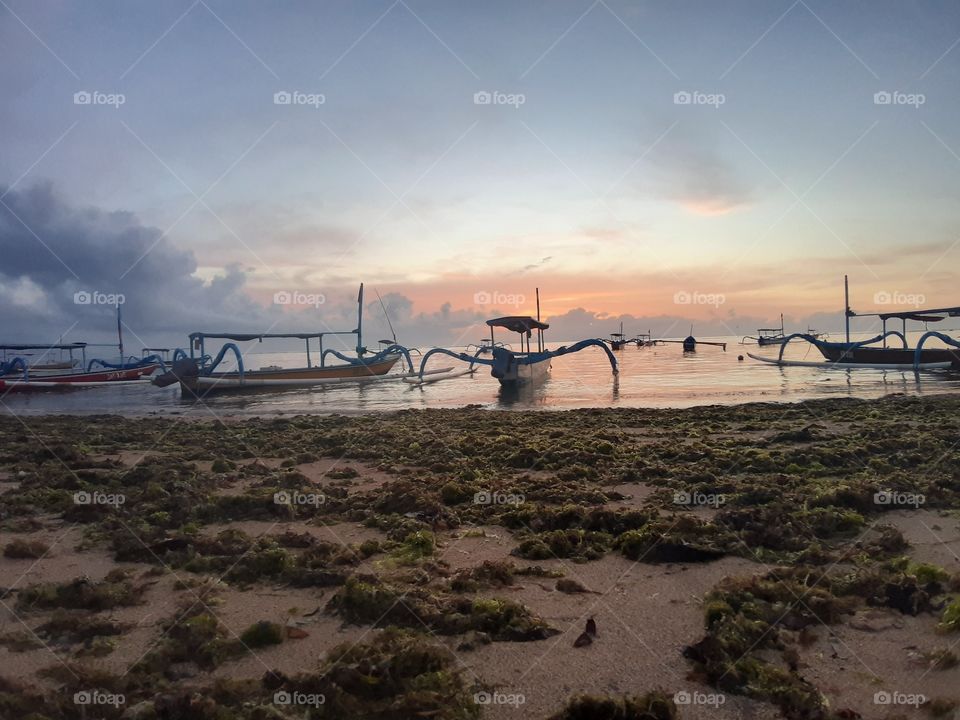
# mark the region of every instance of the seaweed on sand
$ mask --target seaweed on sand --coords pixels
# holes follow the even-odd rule
[[[352,576],[328,603],[326,611],[342,616],[346,622],[354,624],[372,624],[378,627],[394,626],[420,628],[425,626],[440,634],[454,635],[473,631],[487,633],[493,640],[514,641],[527,641],[545,639],[559,632],[524,606],[509,600],[497,599],[470,598],[420,587],[413,587],[404,592],[375,578]]]
[[[138,585],[128,578],[125,570],[113,570],[101,582],[92,581],[83,576],[67,583],[47,583],[30,586],[19,591],[17,597],[17,606],[19,610],[37,610],[58,608],[97,611],[138,604],[145,589],[144,585]]]
[[[270,674],[264,678],[266,688],[278,694],[297,694],[304,698],[317,698],[318,702],[310,711],[310,718],[351,718],[357,720],[403,720],[416,717],[428,717],[437,720],[473,720],[479,717],[481,706],[475,702],[472,690],[464,678],[451,651],[441,645],[429,642],[422,636],[394,628],[386,630],[369,642],[358,644],[346,643],[333,649],[316,672],[287,677]]]
[[[549,720],[675,720],[678,715],[673,699],[661,692],[655,691],[641,696],[601,697],[582,695],[572,698],[560,712],[551,716]]]

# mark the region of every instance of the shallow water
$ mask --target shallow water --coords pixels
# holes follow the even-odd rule
[[[960,373],[937,371],[920,373],[862,369],[842,370],[764,365],[745,356],[747,352],[775,356],[780,349],[738,345],[739,338],[700,338],[729,342],[726,352],[717,347],[701,346],[698,352],[686,354],[675,344],[642,349],[631,346],[615,353],[620,363],[620,374],[615,379],[605,356],[598,348],[554,359],[549,379],[536,388],[516,394],[505,393],[484,367],[474,374],[415,388],[402,382],[305,390],[261,391],[211,397],[201,403],[181,398],[178,386],[161,389],[148,385],[96,388],[64,392],[8,393],[0,399],[0,412],[27,415],[55,413],[71,414],[180,415],[215,417],[311,413],[359,413],[417,408],[457,407],[469,404],[505,409],[560,409],[584,407],[684,407],[712,404],[735,404],[754,401],[791,402],[807,399],[842,396],[872,398],[892,393],[921,394],[960,392]],[[304,364],[302,353],[257,354],[245,356],[248,367],[275,365],[294,367]],[[785,357],[801,360],[822,360],[815,349],[799,342],[789,345]],[[438,356],[430,360],[432,369],[460,363]]]

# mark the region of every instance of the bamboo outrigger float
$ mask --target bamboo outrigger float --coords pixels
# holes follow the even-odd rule
[[[434,355],[442,354],[470,364],[464,372],[448,373],[434,380],[474,373],[478,364],[491,367],[491,376],[497,379],[503,387],[513,389],[537,384],[548,377],[552,359],[594,346],[604,349],[615,377],[619,372],[617,360],[605,342],[597,339],[586,339],[569,346],[563,346],[554,350],[548,350],[542,334],[550,325],[540,321],[539,289],[536,289],[537,318],[526,316],[508,316],[485,321],[490,330],[490,339],[479,347],[474,354],[454,352],[445,348],[434,348],[424,354],[416,380],[407,380],[418,385],[432,381],[423,379],[431,373],[426,370],[427,361]],[[520,351],[515,351],[495,339],[494,328],[503,328],[520,334]],[[531,343],[536,332],[536,349]]]
[[[960,342],[940,332],[926,331],[914,348],[909,347],[906,335],[908,321],[928,323],[941,321],[948,317],[960,317],[960,306],[953,307],[879,313],[856,313],[850,308],[848,279],[845,275],[845,342],[829,342],[809,333],[798,333],[787,336],[781,346],[777,358],[759,356],[748,353],[751,358],[774,365],[787,366],[817,367],[831,369],[871,368],[904,371],[947,369],[960,370],[960,349]],[[855,317],[875,317],[881,320],[883,329],[881,334],[866,340],[853,342],[850,338],[850,320]],[[785,360],[783,356],[787,345],[795,339],[801,339],[815,346],[825,358],[825,362]],[[950,348],[924,348],[929,339],[938,339]],[[887,330],[889,320],[901,320],[903,331]],[[888,340],[892,336],[900,341],[902,347],[888,347]]]
[[[190,351],[175,349],[171,370],[153,381],[156,386],[163,387],[179,382],[184,396],[204,396],[212,393],[261,389],[290,389],[394,381],[413,375],[409,349],[395,343],[371,354],[362,343],[363,287],[361,283],[358,299],[358,324],[355,330],[312,333],[213,333],[195,332],[190,335]],[[297,368],[268,367],[255,370],[246,370],[241,352],[236,342],[261,342],[266,339],[297,339],[305,342],[306,366]],[[356,336],[355,358],[331,348],[324,348],[325,336]],[[205,352],[207,339],[228,340],[213,358]],[[236,369],[225,371],[217,369],[228,353],[232,353],[236,361]],[[404,374],[389,374],[402,357],[410,370]],[[313,364],[311,340],[316,340],[320,359],[319,364]],[[337,358],[341,363],[327,364],[328,355]]]

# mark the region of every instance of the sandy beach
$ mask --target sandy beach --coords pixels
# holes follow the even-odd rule
[[[673,410],[634,409],[512,413],[474,409],[410,411],[376,415],[238,419],[0,418],[0,599],[0,718],[136,718],[440,718],[845,718],[954,717],[960,698],[960,398],[893,396],[869,401],[842,399]]]

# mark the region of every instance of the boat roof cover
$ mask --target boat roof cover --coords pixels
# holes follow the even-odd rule
[[[12,344],[0,345],[0,349],[7,350],[16,350],[20,351],[27,350],[63,350],[84,349],[88,343],[80,342],[76,343],[62,344],[43,344],[39,345],[25,344]]]
[[[543,330],[549,328],[549,324],[543,323],[529,316],[508,316],[489,320],[485,323],[491,327],[502,327],[514,332],[521,333],[527,333],[534,329]]]
[[[295,333],[291,334],[277,333],[217,333],[195,332],[189,335],[190,339],[198,338],[225,339],[239,341],[249,341],[267,339],[277,339],[281,338],[294,339],[304,339],[321,338],[327,335],[348,335],[357,334],[356,330],[352,331],[333,331],[317,333]]]

